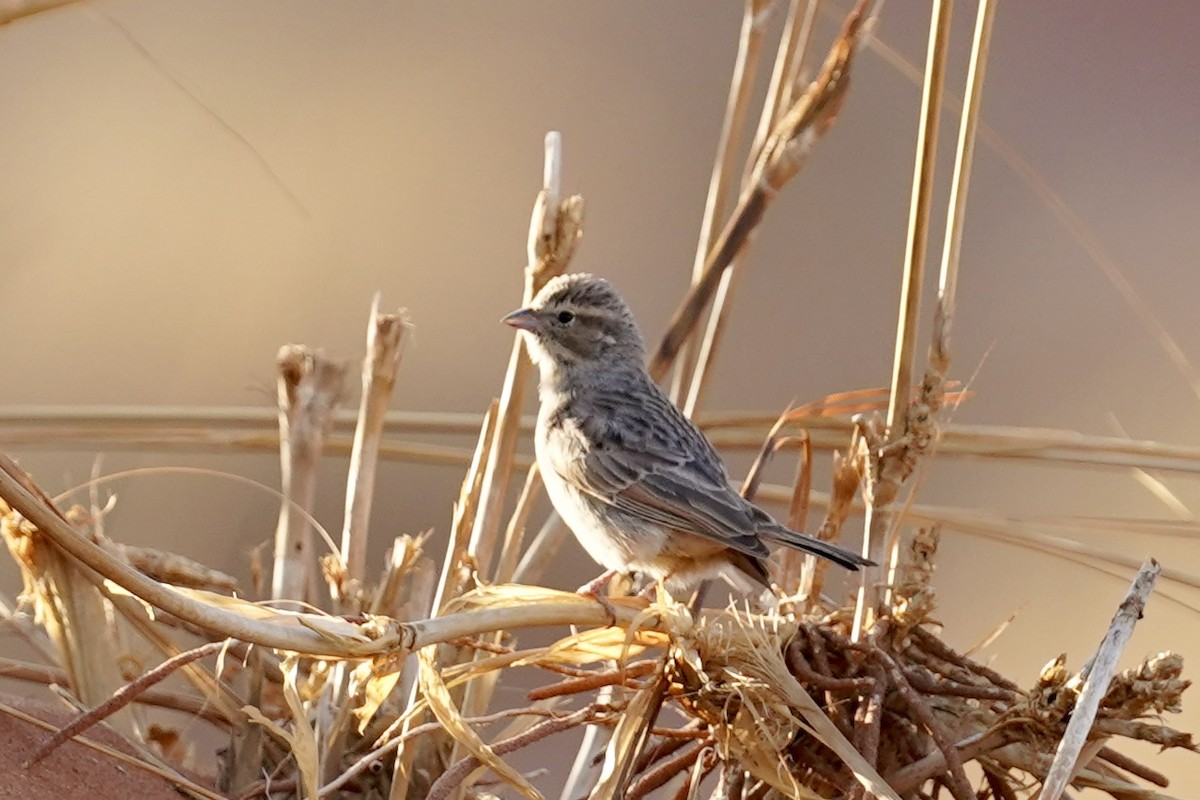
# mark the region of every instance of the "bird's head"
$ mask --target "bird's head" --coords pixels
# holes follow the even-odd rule
[[[546,376],[547,370],[589,364],[641,366],[645,359],[645,347],[632,312],[617,291],[605,279],[582,273],[575,273],[556,277],[549,281],[528,306],[505,316],[502,321],[524,333],[532,358]]]

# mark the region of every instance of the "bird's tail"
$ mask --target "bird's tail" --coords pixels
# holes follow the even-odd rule
[[[762,527],[761,533],[765,538],[784,545],[831,561],[851,571],[856,571],[862,566],[875,566],[874,562],[852,551],[834,544],[792,530],[777,523]]]

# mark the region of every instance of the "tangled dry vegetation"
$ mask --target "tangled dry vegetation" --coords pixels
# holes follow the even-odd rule
[[[1194,750],[1190,736],[1161,724],[1159,715],[1180,709],[1182,659],[1167,652],[1119,673],[1117,659],[1161,569],[1144,564],[1098,653],[1078,674],[1053,659],[1034,686],[1023,687],[948,646],[938,635],[931,582],[941,528],[955,528],[1041,548],[1056,547],[1069,521],[1047,530],[974,512],[899,502],[914,471],[934,451],[1197,471],[1200,454],[1180,447],[1054,433],[940,425],[941,406],[957,398],[946,382],[958,246],[991,14],[987,1],[980,3],[929,357],[914,393],[915,335],[949,16],[939,4],[932,27],[893,388],[843,394],[789,411],[773,422],[745,414],[707,421],[717,444],[761,449],[742,491],[787,503],[791,526],[804,528],[811,505],[825,510],[817,535],[836,540],[850,516],[865,513],[868,552],[883,566],[865,573],[854,603],[843,607],[824,596],[822,564],[784,552],[776,565],[777,598],[768,608],[704,608],[658,599],[615,598],[616,624],[589,598],[533,586],[565,531],[553,518],[526,538],[539,475],[517,448],[528,422],[521,414],[530,368],[517,340],[501,394],[484,416],[472,454],[396,439],[402,430],[460,430],[471,423],[453,415],[387,414],[407,324],[404,316],[371,310],[359,413],[349,422],[336,414],[346,368],[300,346],[280,350],[278,439],[262,417],[216,413],[9,420],[9,442],[53,435],[73,441],[281,447],[284,486],[268,603],[242,599],[232,578],[177,555],[122,546],[105,535],[101,502],[60,511],[8,457],[0,457],[3,535],[24,577],[23,611],[7,618],[54,666],[4,660],[6,675],[58,686],[83,712],[45,743],[35,760],[102,718],[135,743],[142,767],[166,776],[190,796],[209,798],[484,798],[495,792],[541,798],[539,777],[510,765],[512,753],[546,747],[567,730],[587,730],[563,798],[856,798],[1057,799],[1067,786],[1097,788],[1116,798],[1162,798],[1166,777],[1112,747],[1120,738]],[[697,411],[751,234],[774,197],[833,123],[866,32],[867,3],[854,9],[810,85],[797,85],[818,4],[791,3],[762,116],[741,177],[732,174],[769,2],[750,0],[691,286],[651,362],[657,378],[675,366],[673,393],[690,412]],[[381,574],[368,574],[366,552],[375,469],[380,457],[468,464],[445,555],[436,563],[421,536],[397,537]],[[560,193],[558,138],[550,136],[544,185],[533,211],[524,297],[567,268],[581,233],[583,201]],[[351,453],[343,540],[318,559],[310,516],[317,459],[331,449]],[[226,740],[213,786],[200,786],[177,769],[191,754],[179,731],[146,720],[145,706],[168,707],[200,717]],[[761,485],[762,465],[784,450],[799,452],[802,466],[793,487]],[[500,709],[496,690],[519,670],[543,676],[525,704]],[[162,651],[161,666],[129,675],[126,644],[134,639]],[[824,494],[811,488],[813,451],[834,449],[832,488]],[[558,637],[549,644],[529,645],[530,629],[550,627]],[[505,501],[520,469],[526,480],[512,509]],[[159,682],[178,672],[189,688],[161,689]],[[1092,556],[1105,569],[1130,567],[1111,556]]]

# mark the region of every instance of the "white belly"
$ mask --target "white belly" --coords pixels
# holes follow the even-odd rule
[[[538,437],[537,448],[542,477],[549,497],[555,509],[591,557],[606,569],[622,572],[639,571],[658,578],[663,570],[658,558],[666,539],[664,532],[657,526],[634,521],[624,514],[581,492],[562,479],[544,456],[542,437]]]

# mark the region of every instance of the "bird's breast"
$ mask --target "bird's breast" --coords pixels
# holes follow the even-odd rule
[[[667,542],[667,533],[658,526],[630,516],[604,500],[588,493],[564,476],[582,467],[586,449],[580,439],[566,425],[546,426],[540,419],[535,444],[539,469],[549,498],[555,509],[591,557],[606,568],[623,572],[648,569],[657,562]]]

